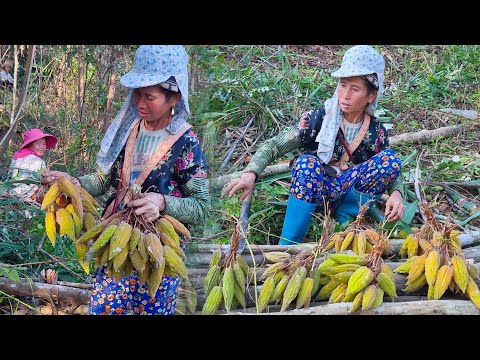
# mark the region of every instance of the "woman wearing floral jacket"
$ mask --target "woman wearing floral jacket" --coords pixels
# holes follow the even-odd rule
[[[296,126],[287,127],[278,135],[266,141],[258,150],[240,177],[229,182],[223,189],[223,195],[231,196],[238,191],[242,191],[241,202],[253,191],[255,181],[269,163],[278,157],[301,147],[306,152],[297,159],[292,168],[292,179],[284,224],[279,244],[286,245],[303,242],[313,213],[317,208],[323,208],[324,202],[333,210],[336,219],[341,225],[358,214],[360,206],[379,197],[387,191],[390,195],[386,205],[385,217],[389,222],[401,219],[404,209],[403,201],[404,193],[401,171],[401,162],[396,152],[390,149],[387,130],[373,114],[382,95],[385,63],[383,58],[373,47],[361,45],[350,48],[344,55],[340,69],[331,74],[339,79],[334,96],[325,102],[325,107],[305,112]]]
[[[152,222],[165,213],[188,225],[202,223],[211,207],[207,175],[208,165],[200,143],[187,120],[190,113],[188,101],[188,73],[187,68],[188,56],[184,48],[178,45],[142,45],[136,51],[134,67],[120,79],[120,83],[130,90],[122,107],[110,125],[102,141],[96,162],[98,169],[95,173],[74,178],[65,173],[54,171],[44,172],[41,183],[48,183],[63,175],[80,184],[93,196],[101,195],[112,187],[117,190],[107,203],[104,217],[126,207],[134,207],[136,215],[142,215]],[[180,279],[164,274],[161,284],[154,297],[148,297],[145,283],[140,286],[136,272],[118,279],[109,276],[105,266],[96,271],[90,310],[90,314],[154,314],[169,315],[174,313],[176,305],[176,294]],[[142,198],[131,201],[126,188],[141,188]]]

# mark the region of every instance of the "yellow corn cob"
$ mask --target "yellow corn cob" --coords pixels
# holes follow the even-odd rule
[[[415,259],[415,260],[412,264],[411,268],[407,277],[407,284],[412,282],[416,280],[419,276],[423,275],[425,271],[425,267],[426,257],[425,255],[422,255]]]
[[[117,227],[110,241],[110,247],[109,260],[111,260],[127,246],[132,232],[132,226],[125,221],[121,221]]]
[[[41,208],[42,210],[45,209],[53,203],[54,203],[56,199],[59,195],[61,191],[57,182],[56,182],[51,185],[49,189],[46,193],[42,201]]]
[[[163,217],[172,224],[172,225],[174,229],[177,233],[182,235],[184,238],[189,239],[191,238],[191,235],[189,230],[179,221],[173,217],[169,215],[164,215]]]
[[[453,276],[453,269],[452,267],[447,265],[443,265],[438,271],[434,286],[434,299],[437,300],[441,298],[441,297],[447,289]]]
[[[162,217],[162,218],[158,219],[155,225],[155,226],[159,233],[163,232],[167,233],[170,237],[180,245],[180,239],[178,235],[173,226],[166,218]]]
[[[380,287],[393,301],[396,297],[397,298],[395,282],[385,273],[381,272],[377,275],[376,281],[377,280],[379,288]]]
[[[215,286],[219,284],[222,271],[221,270],[220,266],[216,265],[212,267],[211,267],[207,273],[207,274],[204,279],[204,292],[207,297],[208,295],[213,288]]]
[[[362,290],[356,294],[351,307],[349,311],[351,313],[356,311],[361,308],[363,298],[364,290]]]
[[[265,254],[265,258],[269,261],[274,263],[281,262],[285,262],[289,260],[290,260],[291,256],[290,254],[284,252],[280,252],[277,251],[273,252],[266,252]]]
[[[59,225],[60,226],[59,233],[61,236],[66,234],[72,241],[76,241],[75,230],[75,224],[73,219],[69,212],[65,209],[60,208],[56,211],[55,215],[56,217],[56,221]]]
[[[384,291],[384,290],[378,287],[377,286],[377,290],[376,299],[372,307],[373,308],[375,308],[379,306],[383,303]]]
[[[358,234],[358,254],[361,255],[365,254],[367,250],[367,240],[365,231],[360,231]]]
[[[334,261],[339,264],[352,264],[365,265],[366,261],[365,262],[365,257],[360,255],[353,255],[338,253],[334,254],[330,254],[328,258],[333,260]]]
[[[371,308],[372,308],[375,303],[377,295],[377,288],[375,285],[371,284],[365,288],[362,300],[362,310],[367,310]]]
[[[344,250],[348,249],[348,248],[352,242],[355,235],[355,231],[353,230],[351,230],[345,237],[343,241],[341,246],[340,251],[344,251]]]
[[[51,242],[53,246],[55,246],[56,238],[56,227],[55,212],[49,209],[46,213],[45,220],[45,228],[47,236]]]
[[[207,315],[214,315],[221,303],[223,298],[222,287],[216,285],[210,292],[203,306],[202,310],[202,314]]]
[[[467,286],[468,280],[469,275],[467,265],[463,256],[456,255],[451,258],[451,262],[453,270],[453,277],[455,282],[462,292],[464,294]]]
[[[160,232],[160,241],[161,241],[163,245],[167,245],[169,246],[176,252],[178,256],[182,257],[186,256],[185,255],[183,251],[178,242],[177,242],[171,238],[168,234],[164,232]]]
[[[275,282],[273,278],[273,276],[269,276],[264,282],[260,291],[257,302],[257,313],[261,313],[266,307],[272,298],[274,294],[275,290]]]
[[[356,293],[362,290],[370,284],[374,277],[374,273],[366,266],[362,266],[356,270],[352,275],[349,280],[346,294]]]
[[[431,287],[434,283],[437,275],[438,270],[440,267],[442,262],[442,258],[440,253],[435,250],[433,250],[427,255],[425,263],[425,274],[427,281],[427,282]]]
[[[234,297],[234,290],[236,281],[235,279],[235,275],[232,267],[228,267],[224,270],[222,290],[223,294],[225,309],[229,312],[230,312],[232,304]]]
[[[343,283],[339,284],[337,286],[332,292],[329,299],[329,303],[337,303],[342,301],[346,294],[347,284]]]
[[[296,307],[297,309],[303,307],[308,308],[311,299],[312,293],[313,283],[313,279],[307,276],[304,280],[297,296]]]
[[[270,299],[270,302],[277,304],[282,298],[290,278],[287,274],[283,274],[282,278],[280,280],[276,285],[273,294]]]
[[[164,256],[164,246],[162,245],[158,236],[152,233],[149,233],[145,235],[145,247],[149,255],[150,259],[152,259],[157,263],[157,267],[161,263]]]
[[[394,273],[390,267],[386,264],[382,262],[380,266],[380,271],[381,273],[385,273],[388,277],[389,276],[393,283],[394,282],[395,284],[395,277]]]
[[[339,283],[334,280],[331,280],[325,285],[321,288],[316,297],[316,300],[320,300],[319,301],[327,299],[330,297],[333,291],[339,284]]]
[[[132,254],[137,248],[138,244],[141,234],[141,230],[135,227],[133,227],[129,242],[129,253]]]
[[[186,279],[188,278],[187,273],[186,267],[182,260],[170,246],[166,245],[164,246],[163,246],[165,262],[166,267],[170,268],[172,270],[179,276]]]
[[[159,266],[152,266],[150,269],[150,273],[146,281],[148,295],[152,298],[154,297],[158,289],[161,284],[163,277],[164,269],[165,265],[165,261],[161,261],[160,265],[157,263],[155,264]],[[128,251],[127,249],[127,253],[128,255]]]

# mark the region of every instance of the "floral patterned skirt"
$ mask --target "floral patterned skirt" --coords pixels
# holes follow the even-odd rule
[[[128,276],[124,276],[120,281],[116,281],[115,277],[110,277],[107,271],[107,267],[103,266],[101,269],[97,269],[94,278],[94,289],[91,297],[89,314],[94,315],[173,315],[175,311],[177,290],[180,282],[180,278],[175,278],[165,275],[163,276],[161,284],[154,297],[150,298],[148,294],[146,284],[140,285],[137,273],[135,270]]]
[[[384,193],[400,174],[401,170],[401,161],[398,155],[392,149],[387,149],[375,155],[367,161],[353,166],[336,176],[329,176],[325,173],[322,163],[316,156],[306,154],[302,155],[297,159],[292,168],[292,181],[289,193],[299,199],[312,203],[316,202],[321,207],[323,207],[323,197],[335,208],[351,188],[355,186],[356,190],[373,195],[379,195]]]

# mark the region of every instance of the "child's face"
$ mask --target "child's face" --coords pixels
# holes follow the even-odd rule
[[[46,150],[46,142],[45,138],[41,138],[31,143],[29,147],[36,153],[40,156],[43,156]]]

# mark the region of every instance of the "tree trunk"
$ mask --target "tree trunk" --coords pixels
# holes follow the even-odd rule
[[[83,120],[83,115],[85,88],[85,48],[84,44],[79,46],[78,63],[78,80],[77,103],[77,115],[80,122],[84,121]]]
[[[8,131],[5,135],[0,143],[0,158],[4,156],[5,151],[7,147],[10,143],[12,137],[16,130],[19,119],[25,103],[28,92],[28,87],[31,73],[35,50],[35,45],[29,45],[27,58],[25,66],[26,71],[25,72],[21,90],[20,91],[18,110],[14,112],[14,107],[15,101],[14,101],[12,106],[11,121],[11,125]],[[13,93],[16,94],[16,75],[15,73]],[[18,65],[17,54],[15,57],[15,66],[17,71]],[[15,100],[15,94],[13,98]]]
[[[103,117],[102,130],[102,134],[106,134],[105,133],[107,129],[110,124],[111,113],[111,109],[114,97],[115,92],[116,74],[116,70],[115,65],[111,66],[111,72],[109,77],[108,86],[108,90],[106,107],[105,112]]]

